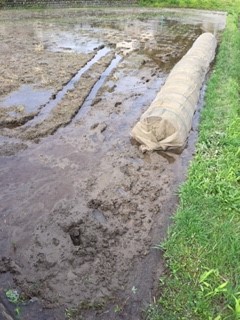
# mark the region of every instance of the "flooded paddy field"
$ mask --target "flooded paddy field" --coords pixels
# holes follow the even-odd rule
[[[177,207],[177,186],[183,181],[188,163],[193,153],[197,132],[198,113],[190,135],[188,146],[181,155],[154,153],[141,154],[136,143],[130,140],[130,130],[155,97],[173,66],[187,51],[198,36],[207,30],[219,36],[225,25],[225,14],[221,13],[190,10],[124,9],[97,9],[76,9],[25,11],[0,11],[0,215],[0,306],[14,318],[14,308],[8,303],[4,292],[8,289],[16,289],[24,298],[20,315],[25,319],[65,319],[66,313],[74,319],[141,319],[145,308],[155,297],[159,276],[164,270],[161,251],[154,248],[165,237],[171,215]]]

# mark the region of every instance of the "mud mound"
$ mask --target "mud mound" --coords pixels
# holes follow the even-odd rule
[[[110,300],[115,299],[119,291],[127,290],[126,286],[137,258],[143,257],[149,253],[149,249],[152,241],[150,236],[152,225],[152,219],[161,212],[160,205],[166,191],[168,181],[161,178],[161,183],[157,180],[150,179],[152,163],[144,166],[121,159],[113,169],[114,181],[105,170],[103,174],[108,175],[110,183],[98,193],[96,198],[91,196],[101,188],[98,184],[99,177],[89,179],[84,194],[85,206],[78,203],[59,202],[45,220],[36,226],[30,246],[24,253],[26,261],[20,275],[16,279],[28,296],[40,296],[51,305],[58,303],[67,303],[71,305],[85,304],[94,304],[109,303]],[[163,163],[159,164],[157,158],[151,160],[156,162],[155,169],[156,176],[163,177]],[[22,252],[22,248],[18,248],[17,253]]]

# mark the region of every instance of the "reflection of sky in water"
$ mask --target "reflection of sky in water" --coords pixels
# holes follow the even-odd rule
[[[15,91],[10,94],[5,98],[0,100],[0,106],[6,107],[17,106],[15,105],[20,106],[18,105],[24,106],[25,111],[29,113],[32,112],[37,111],[40,106],[46,104],[50,98],[52,94],[52,91],[50,90],[36,89],[29,85],[22,85],[19,90]]]
[[[104,44],[100,40],[92,38],[88,36],[83,35],[75,30],[74,32],[68,31],[56,32],[54,31],[50,33],[48,32],[44,33],[44,31],[41,32],[41,39],[45,44],[48,50],[55,52],[69,51],[70,52],[84,53],[86,54],[91,52],[95,49],[97,49],[100,45]]]
[[[136,14],[119,16],[115,19],[106,12],[106,16],[102,18],[89,21],[82,21],[80,16],[77,21],[74,17],[71,22],[66,18],[65,24],[60,27],[55,23],[51,24],[51,30],[45,24],[44,28],[38,26],[36,32],[38,40],[43,43],[45,48],[54,52],[66,52],[89,53],[100,46],[104,44],[103,34],[109,32],[113,35],[119,32],[125,32],[127,37],[131,36],[139,38],[142,33],[148,32],[157,37],[161,36],[162,32],[169,34],[174,33],[174,34],[197,30],[197,34],[201,33],[205,31],[216,33],[224,28],[225,24],[225,14],[219,14],[207,13],[202,11],[184,10],[163,10],[160,12],[148,12]]]

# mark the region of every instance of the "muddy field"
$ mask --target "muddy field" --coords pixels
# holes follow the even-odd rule
[[[184,179],[187,165],[193,154],[197,131],[198,114],[196,114],[188,145],[181,155],[158,153],[141,154],[135,142],[130,140],[130,130],[156,95],[172,67],[185,53],[199,35],[206,30],[218,34],[225,26],[225,14],[199,11],[133,9],[99,9],[31,11],[0,11],[0,191],[0,212],[1,216],[0,233],[0,315],[6,312],[14,318],[14,308],[5,298],[6,289],[17,289],[24,299],[20,309],[20,319],[103,319],[119,319],[132,320],[144,318],[143,310],[155,298],[158,278],[164,270],[161,251],[154,248],[165,237],[171,215],[177,207],[177,187]]]

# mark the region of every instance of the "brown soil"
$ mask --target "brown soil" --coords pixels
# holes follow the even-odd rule
[[[96,19],[92,11],[80,10],[70,10],[62,15],[62,11],[38,12],[1,12],[0,31],[1,44],[0,59],[5,63],[0,66],[2,104],[7,95],[25,84],[52,91],[51,102],[66,85],[74,75],[105,46],[111,50],[90,67],[52,110],[45,112],[46,104],[37,107],[30,112],[17,105],[2,106],[0,114],[0,181],[0,202],[1,212],[0,239],[0,285],[3,289],[16,288],[27,298],[26,304],[21,306],[23,319],[64,319],[66,307],[73,319],[140,319],[147,304],[152,301],[156,293],[158,278],[164,269],[161,250],[153,248],[164,239],[171,215],[177,207],[177,187],[184,178],[188,162],[193,153],[196,130],[191,132],[188,148],[180,155],[154,153],[141,155],[137,146],[129,137],[130,130],[153,99],[164,81],[171,67],[186,51],[204,28],[217,28],[214,19],[218,22],[218,27],[224,26],[225,16],[201,13],[187,24],[186,19],[189,14],[172,11],[144,12],[152,17],[143,19],[143,10],[128,11],[100,10],[101,18]],[[121,57],[95,95],[91,96],[91,91],[116,55]],[[4,290],[0,295],[0,310],[12,309],[4,296]],[[63,46],[71,34],[73,46]],[[79,37],[83,43],[88,36],[89,42],[81,47]]]

